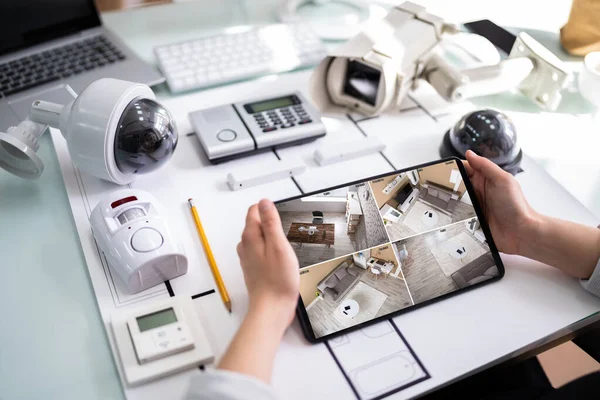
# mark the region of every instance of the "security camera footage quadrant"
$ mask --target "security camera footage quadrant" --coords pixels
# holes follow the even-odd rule
[[[478,220],[456,161],[445,161],[399,174],[392,174],[366,182],[288,201],[277,204],[284,231],[298,258],[300,267],[300,295],[316,339],[368,321],[488,280],[498,276],[499,272]]]

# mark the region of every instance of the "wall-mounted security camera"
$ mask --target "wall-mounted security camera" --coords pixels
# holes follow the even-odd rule
[[[43,173],[43,164],[37,155],[38,140],[45,130],[46,125],[59,129],[66,140],[72,160],[79,169],[94,176],[122,185],[132,182],[138,174],[148,173],[163,165],[172,155],[179,140],[175,124],[169,112],[155,101],[154,93],[146,85],[107,78],[95,81],[85,88],[77,98],[64,106],[58,104],[41,101],[34,101],[28,119],[0,134],[0,167],[22,178],[35,179]]]
[[[361,33],[334,50],[316,68],[311,79],[310,87],[312,99],[323,111],[333,105],[340,106],[368,115],[376,115],[397,108],[419,78],[429,82],[440,95],[449,101],[502,92],[516,87],[542,107],[553,111],[561,100],[560,92],[567,83],[568,71],[557,57],[526,33],[519,35],[507,60],[464,70],[457,69],[443,56],[439,45],[458,31],[456,26],[444,22],[440,17],[430,14],[421,6],[406,1],[391,10],[384,19],[370,25]],[[477,37],[488,44],[483,50],[497,52],[491,43],[482,37]]]

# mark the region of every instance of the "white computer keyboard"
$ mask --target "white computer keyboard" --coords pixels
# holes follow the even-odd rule
[[[167,83],[172,92],[179,92],[233,82],[273,73],[278,73],[315,65],[326,56],[326,50],[318,36],[305,25],[288,25],[279,24],[266,26],[242,28],[243,30],[155,48],[160,67],[167,79]]]

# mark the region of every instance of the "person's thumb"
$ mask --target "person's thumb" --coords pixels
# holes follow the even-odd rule
[[[259,202],[258,206],[261,222],[261,226],[265,240],[268,243],[278,240],[285,239],[285,234],[284,236],[281,220],[279,214],[274,204],[268,200],[264,199]]]
[[[465,155],[470,166],[476,171],[480,173],[487,179],[492,181],[496,181],[504,177],[508,173],[503,170],[497,165],[491,161],[484,157],[479,156],[472,151],[468,150]]]

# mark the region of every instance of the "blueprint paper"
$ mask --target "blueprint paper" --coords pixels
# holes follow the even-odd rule
[[[216,165],[209,163],[192,131],[187,114],[198,109],[255,98],[257,93],[266,96],[301,90],[306,97],[310,71],[278,75],[275,80],[256,80],[166,99],[159,99],[175,118],[180,133],[178,147],[172,159],[162,168],[146,176],[141,176],[130,186],[151,192],[165,207],[171,228],[182,242],[189,259],[189,273],[169,282],[175,295],[196,295],[214,289],[214,282],[186,203],[189,196],[194,198],[212,249],[232,299],[233,315],[226,312],[217,292],[193,300],[217,357],[222,355],[244,316],[247,306],[247,295],[235,248],[242,233],[247,207],[263,198],[278,200],[439,158],[438,146],[446,129],[473,105],[464,103],[445,112],[443,103],[428,92],[414,94],[409,107],[397,114],[368,118],[340,113],[326,116],[326,125],[331,134],[314,142],[260,154]],[[498,318],[512,309],[504,304],[533,291],[546,292],[536,283],[544,274],[530,274],[531,267],[518,269],[517,260],[512,259],[509,267],[518,274],[519,281],[508,275],[501,283],[489,286],[483,295],[477,290],[396,318],[332,339],[326,344],[310,345],[304,338],[296,321],[286,333],[276,358],[272,386],[281,399],[328,398],[352,398],[369,399],[386,397],[401,398],[413,397],[484,363],[522,346],[520,339],[531,343],[534,339],[531,327],[494,354],[495,349],[480,349],[481,359],[475,363],[463,350],[465,345],[459,342],[469,335],[453,322],[445,322],[444,318],[456,318],[451,306],[458,304],[461,312],[484,299],[489,303],[479,317],[483,322],[491,309]],[[106,264],[94,242],[88,220],[89,214],[100,198],[120,187],[82,173],[73,166],[64,140],[58,130],[51,130],[72,211],[96,297],[103,318],[106,322],[114,310],[170,296],[164,284],[135,295],[128,294]],[[530,160],[524,158],[525,173],[518,177],[527,197],[535,208],[550,215],[562,216],[580,222],[590,221],[589,214],[559,187],[554,189],[552,202],[534,185],[559,186]],[[293,179],[286,179],[234,192],[227,187],[226,178],[228,172],[265,170],[276,167],[279,160],[298,156],[307,166],[307,171]],[[377,136],[388,146],[383,152],[321,167],[313,161],[314,150],[321,146],[334,146],[337,141],[360,139],[361,136]],[[547,301],[555,319],[548,319],[540,331],[551,331],[564,323],[578,306],[583,316],[596,307],[595,298],[571,295],[574,284],[560,275],[551,289],[555,296]],[[128,400],[181,398],[185,392],[185,383],[200,370],[186,372],[137,388],[125,388]],[[449,341],[457,343],[453,361],[441,360],[436,345],[424,333],[434,337],[440,329],[436,323],[455,327],[447,333]],[[528,310],[534,316],[543,305],[530,303],[530,310],[521,303],[521,314]],[[460,356],[469,357],[459,362],[467,366],[457,371],[455,364]],[[504,297],[502,307],[488,293]],[[513,290],[529,282],[531,290]],[[399,368],[398,374],[389,374],[388,368]],[[474,334],[494,324],[489,321]],[[114,363],[119,366],[117,353]]]
[[[356,140],[367,135],[356,121],[364,120],[355,115],[341,113],[325,116],[329,135],[318,141],[215,165],[210,164],[202,152],[195,136],[185,134],[191,130],[187,116],[193,104],[206,104],[208,97],[213,105],[245,99],[243,93],[256,91],[256,81],[233,86],[215,89],[212,96],[199,94],[190,96],[200,99],[192,103],[179,97],[163,101],[164,105],[171,110],[180,131],[179,145],[171,161],[162,168],[146,176],[142,175],[127,187],[149,191],[164,206],[171,229],[183,243],[189,260],[188,274],[169,281],[175,295],[196,295],[214,290],[214,283],[187,207],[187,198],[193,197],[234,304],[241,315],[229,316],[220,309],[220,297],[216,292],[196,301],[218,354],[222,354],[243,316],[246,296],[235,248],[242,231],[247,207],[264,197],[276,200],[323,188],[343,182],[392,171],[395,166],[381,154],[374,154],[320,168],[314,161],[314,151],[320,146],[333,146],[336,142]],[[114,310],[170,296],[165,284],[131,295],[110,268],[94,241],[88,219],[94,207],[104,196],[121,187],[83,173],[73,165],[64,139],[58,130],[52,129],[51,133],[58,156],[71,207],[101,313],[106,323]],[[339,358],[343,372],[356,376],[352,391],[358,391],[360,398],[368,399],[390,390],[388,386],[417,382],[428,376],[408,350],[408,346],[388,321],[341,338],[355,338],[341,347],[335,342],[330,342],[331,353],[322,345],[318,351],[326,357]],[[225,181],[228,172],[255,170],[259,171],[291,157],[302,159],[309,169],[294,179],[283,180],[237,192],[230,191]],[[360,379],[369,369],[361,369],[369,360],[357,359],[347,356],[367,345],[374,349],[378,346],[397,360],[406,358],[415,369],[415,376],[393,380],[374,381],[369,387]],[[305,86],[301,83],[308,80],[309,72],[297,73],[295,79],[289,74],[277,84],[277,92],[288,89],[292,91]],[[387,328],[387,334],[381,337],[388,343],[383,348],[376,340],[366,341],[364,333]],[[142,398],[149,391],[140,388],[125,390],[128,398]],[[416,104],[408,99],[407,112],[415,112]],[[153,383],[152,393],[160,393],[161,384]],[[350,385],[342,375],[335,385]],[[422,112],[421,119],[431,121],[431,117]]]
[[[333,357],[335,357],[357,396],[362,400],[381,398],[418,383],[430,377],[427,371],[391,319],[384,322],[369,326],[327,341]]]

